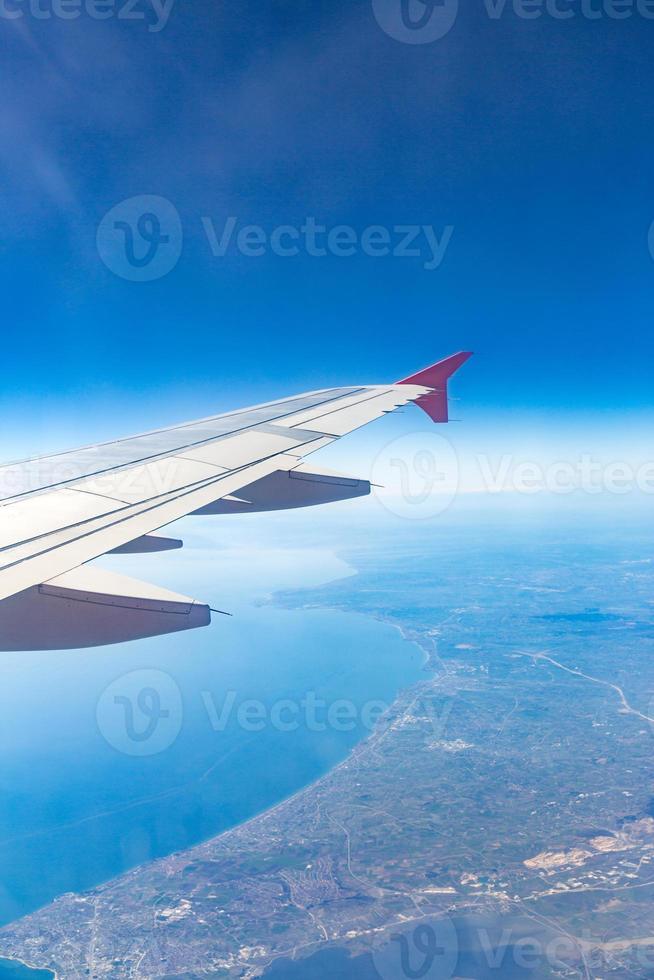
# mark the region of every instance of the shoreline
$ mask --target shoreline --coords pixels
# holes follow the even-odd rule
[[[0,954],[0,966],[2,965],[2,961],[9,963],[17,963],[29,970],[42,972],[46,971],[51,974],[51,980],[61,980],[56,970],[46,966],[38,966],[27,961],[17,956],[5,956]]]
[[[11,920],[0,927],[0,958],[10,963],[17,963],[30,970],[47,971],[51,976],[47,980],[62,980],[56,970],[49,965],[40,965],[27,962],[19,956],[4,953],[2,946],[3,934],[10,931],[14,925],[40,912],[66,897],[77,897],[101,889],[122,877],[136,873],[142,869],[160,863],[174,861],[189,851],[211,845],[230,835],[244,830],[250,825],[277,815],[287,806],[292,805],[321,784],[351,764],[371,739],[383,732],[387,724],[384,719],[400,702],[401,694],[410,690],[421,681],[414,681],[408,685],[399,687],[387,707],[387,711],[372,729],[353,745],[344,758],[309,782],[274,804],[251,815],[214,835],[203,840],[150,861],[139,864],[105,880],[82,892],[66,891],[37,909]],[[292,612],[301,612],[311,609],[360,617],[398,632],[403,642],[412,644],[419,649],[422,658],[421,669],[434,673],[430,650],[402,628],[401,624],[369,611],[362,612],[333,604],[298,605],[291,607],[275,601],[276,595],[297,590],[287,589],[268,595],[261,603]],[[335,553],[346,567],[344,573],[308,587],[307,593],[342,579],[355,578],[361,571],[339,554]]]

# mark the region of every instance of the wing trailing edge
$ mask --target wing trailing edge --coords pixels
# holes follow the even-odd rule
[[[243,488],[238,497],[232,495],[222,498],[196,511],[197,515],[213,515],[262,512],[301,508],[350,499],[371,493],[369,480],[352,478],[325,470],[309,469],[306,464],[302,463],[293,469],[277,471]]]

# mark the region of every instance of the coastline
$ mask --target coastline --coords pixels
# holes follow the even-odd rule
[[[63,980],[56,971],[50,967],[38,966],[23,959],[17,956],[4,956],[0,955],[0,971],[4,962],[5,963],[18,964],[28,970],[34,972],[46,972],[50,974],[50,980]]]
[[[273,805],[256,812],[226,828],[218,833],[192,845],[175,850],[152,861],[145,861],[117,875],[106,879],[93,887],[79,892],[71,891],[63,893],[50,902],[24,916],[20,916],[0,927],[0,958],[9,963],[16,963],[31,971],[48,971],[48,980],[62,980],[54,966],[36,961],[29,962],[20,956],[2,951],[4,934],[13,930],[17,924],[28,919],[64,899],[76,900],[97,890],[101,890],[123,877],[138,873],[144,869],[180,860],[185,854],[194,849],[213,846],[232,835],[247,831],[249,827],[256,827],[258,822],[274,818],[299,802],[306,796],[353,764],[360,752],[364,751],[369,741],[383,733],[388,726],[388,719],[401,704],[402,696],[410,692],[418,681],[399,688],[388,704],[387,710],[374,727],[352,746],[343,759]],[[333,604],[320,604],[290,607],[276,601],[276,597],[289,589],[270,594],[261,604],[299,612],[307,608],[358,617],[398,631],[403,642],[413,644],[420,652],[422,669],[427,670],[431,667],[431,652],[417,637],[411,635],[398,623],[368,611],[362,612]],[[344,565],[344,574],[336,575],[316,585],[309,586],[306,591],[359,575],[360,571],[354,565],[337,555]]]

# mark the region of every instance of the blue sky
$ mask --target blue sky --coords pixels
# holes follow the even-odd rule
[[[23,11],[15,20],[2,17],[4,114],[0,127],[3,359],[2,408],[8,457],[116,435],[325,385],[394,380],[457,348],[478,352],[458,378],[456,414],[497,450],[507,432],[516,444],[547,437],[645,448],[650,437],[654,265],[647,243],[654,212],[651,57],[654,23],[635,10],[625,19],[586,17],[574,2],[572,19],[524,19],[509,5],[493,17],[481,1],[461,8],[449,33],[430,44],[405,44],[382,31],[369,0],[194,2],[175,0],[164,27],[118,17],[36,18],[20,0],[6,0],[3,9]],[[418,257],[311,255],[250,257],[231,247],[223,257],[213,256],[205,230],[209,218],[219,233],[230,214],[242,225],[300,227],[309,216],[328,228],[347,224],[359,238],[367,226],[382,226],[392,238],[399,224],[453,230],[439,268],[425,270],[426,246]],[[181,255],[169,274],[148,282],[128,281],[106,267],[95,241],[104,214],[126,199],[144,195],[163,196],[180,214]],[[134,9],[151,13],[149,0]]]
[[[416,547],[450,523],[470,547],[471,513],[530,533],[507,535],[508,546],[537,550],[543,538],[622,534],[632,517],[644,542],[634,561],[651,561],[651,496],[613,494],[550,495],[548,480],[562,459],[574,466],[588,453],[606,465],[625,459],[636,469],[651,459],[654,268],[647,237],[654,218],[653,21],[634,10],[623,20],[609,14],[611,0],[556,0],[574,16],[525,18],[506,0],[463,0],[449,31],[429,44],[406,43],[382,29],[379,21],[396,16],[402,0],[175,0],[164,24],[152,31],[153,0],[134,0],[133,13],[148,12],[148,20],[117,16],[126,0],[105,0],[106,20],[89,15],[90,0],[0,0],[2,107],[0,115],[0,290],[2,309],[2,457],[10,459],[107,439],[319,387],[392,381],[460,348],[477,352],[455,379],[453,415],[465,421],[435,430],[417,408],[382,420],[327,450],[315,463],[389,482],[389,492],[313,512],[245,517],[232,522],[186,521],[169,533],[183,536],[188,549],[159,558],[108,559],[138,576],[232,609],[256,595],[252,567],[274,589],[310,546],[366,544]],[[209,223],[218,236],[230,215],[242,227],[300,229],[310,219],[329,230],[345,225],[357,242],[353,255],[280,255],[267,245],[257,258],[232,247],[214,256],[206,231]],[[121,202],[155,196],[168,202],[165,213],[148,203],[139,214],[160,219],[174,259],[167,274],[140,282],[111,245],[126,245],[137,211]],[[471,492],[420,504],[424,481],[414,472],[407,501],[390,482],[396,460],[416,460],[426,444],[449,484]],[[81,691],[130,664],[166,663],[166,643],[124,650],[96,651]],[[399,226],[417,226],[418,256],[363,254],[362,237],[374,226],[396,246]],[[28,675],[37,661],[21,658],[14,680],[39,698],[61,688],[61,659],[47,657],[53,683],[35,687]],[[548,479],[538,496],[517,492],[525,465],[541,464]],[[502,474],[507,495],[478,499],[485,471]],[[83,6],[79,17],[46,16],[55,5]],[[446,247],[435,269],[426,228]],[[43,736],[18,697],[29,739]],[[179,665],[179,644],[173,637],[167,651]],[[228,629],[217,617],[212,644]],[[414,17],[421,14],[421,0],[406,0]],[[319,556],[314,564],[330,571],[333,559]]]

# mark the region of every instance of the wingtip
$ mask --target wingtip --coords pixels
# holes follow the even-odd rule
[[[435,387],[446,382],[475,352],[469,351],[460,351],[436,362],[413,374],[396,382],[398,384],[422,384],[427,387]]]
[[[461,351],[441,360],[414,374],[395,383],[408,384],[419,385],[433,390],[417,399],[416,403],[435,423],[445,423],[449,421],[448,397],[448,379],[473,355],[473,351]]]

